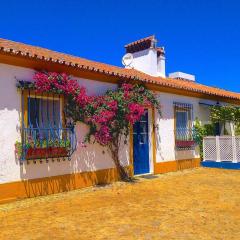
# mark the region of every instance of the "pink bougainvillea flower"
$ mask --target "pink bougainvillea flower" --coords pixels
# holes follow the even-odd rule
[[[129,112],[126,116],[126,119],[132,124],[133,124],[137,121],[139,121],[141,117],[144,113],[144,106],[137,103],[130,103],[128,106]]]
[[[121,88],[125,91],[131,91],[133,89],[133,85],[132,84],[124,83],[121,85]]]
[[[118,104],[116,100],[111,100],[113,101],[107,102],[107,106],[112,110],[116,111],[118,108]]]
[[[95,137],[96,141],[102,145],[106,145],[112,140],[112,136],[111,136],[109,127],[104,125],[95,133]]]
[[[53,90],[67,94],[76,95],[79,90],[79,86],[77,81],[73,79],[70,79],[66,73],[59,74],[55,72],[47,72],[49,73],[41,72],[37,72],[33,77],[37,91],[40,92],[44,92],[55,91]]]
[[[79,89],[79,92],[77,96],[76,97],[76,101],[80,106],[85,107],[88,102],[89,104],[89,98],[86,93],[86,89],[82,87]]]
[[[93,119],[93,122],[95,122],[99,124],[104,124],[108,122],[114,118],[116,114],[115,113],[115,112],[108,110],[104,110],[100,112],[96,115],[94,115],[92,119]]]
[[[129,124],[133,124],[141,119],[141,117],[144,113],[144,109],[149,106],[155,104],[144,95],[145,87],[128,83],[122,84],[119,89],[114,92],[111,91],[102,96],[88,96],[85,88],[80,86],[77,80],[71,78],[66,73],[46,72],[37,72],[34,76],[35,87],[38,92],[54,92],[63,94],[71,98],[75,103],[78,110],[82,116],[83,121],[91,126],[91,133],[95,138],[96,141],[102,145],[107,145],[113,141],[115,136],[114,134],[118,132],[120,128],[127,128]],[[79,146],[86,147],[85,143],[79,143]],[[137,98],[140,94],[144,98]]]

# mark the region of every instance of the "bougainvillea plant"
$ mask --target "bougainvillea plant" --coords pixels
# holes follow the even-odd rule
[[[20,84],[20,87],[26,88],[26,86],[33,88],[39,93],[48,92],[60,94],[65,94],[67,101],[65,111],[66,117],[74,122],[80,121],[86,123],[89,127],[89,132],[85,138],[86,141],[91,142],[91,141],[96,142],[103,146],[107,146],[111,153],[113,160],[122,179],[128,179],[129,175],[125,168],[120,164],[119,157],[119,149],[122,142],[122,136],[124,136],[124,141],[126,144],[130,128],[133,124],[141,119],[147,107],[155,107],[160,114],[160,105],[154,94],[141,84],[121,83],[116,90],[110,90],[101,96],[88,96],[85,88],[80,86],[77,81],[73,79],[65,73],[43,72],[37,72],[34,76],[34,82],[29,84]]]

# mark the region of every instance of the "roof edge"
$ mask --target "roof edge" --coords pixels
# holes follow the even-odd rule
[[[63,66],[76,68],[82,70],[103,74],[107,76],[111,76],[118,77],[122,79],[131,80],[136,80],[140,81],[144,83],[150,83],[159,86],[167,87],[175,89],[184,90],[201,93],[207,96],[216,96],[228,99],[234,99],[240,102],[240,94],[222,89],[216,88],[201,84],[197,83],[191,83],[191,84],[183,80],[179,80],[168,78],[153,77],[151,76],[133,69],[126,69],[111,65],[89,60],[71,55],[66,54],[39,47],[31,46],[33,45],[24,44],[8,40],[0,39],[0,52],[4,55],[10,56],[14,56],[18,58],[34,60],[45,62],[47,64],[51,63],[58,64]]]

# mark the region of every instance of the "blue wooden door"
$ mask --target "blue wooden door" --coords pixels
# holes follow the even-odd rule
[[[148,122],[148,112],[146,109],[145,112],[140,121],[135,123],[133,127],[133,155],[134,161],[133,159],[134,169],[134,174],[142,174],[149,173],[150,169],[149,162],[149,143]]]

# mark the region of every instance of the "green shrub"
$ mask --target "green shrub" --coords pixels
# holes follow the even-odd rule
[[[196,118],[194,125],[194,132],[193,137],[194,135],[194,140],[199,146],[200,153],[200,157],[203,158],[203,138],[207,136],[215,136],[215,127],[213,123],[207,124],[202,125],[200,121],[197,119]]]

